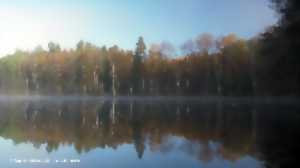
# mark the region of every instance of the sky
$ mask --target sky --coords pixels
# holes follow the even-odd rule
[[[27,50],[31,50],[40,45],[47,50],[48,41],[52,41],[60,44],[62,48],[74,48],[80,40],[88,41],[99,46],[105,45],[109,46],[116,45],[125,49],[134,49],[137,40],[139,36],[143,36],[147,45],[164,41],[170,42],[176,47],[178,47],[187,40],[193,38],[202,33],[208,32],[217,37],[231,33],[235,33],[244,38],[250,38],[265,30],[269,26],[275,24],[277,20],[277,16],[271,8],[268,0],[53,0],[49,1],[35,0],[8,0],[6,1],[0,1],[0,57],[12,53],[17,49]]]

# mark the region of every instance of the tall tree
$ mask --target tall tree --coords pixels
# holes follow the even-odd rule
[[[101,65],[102,69],[100,75],[100,80],[102,81],[104,92],[109,93],[111,92],[112,84],[111,68],[111,64],[109,59],[108,56],[106,48],[102,48],[103,53],[104,55],[103,54],[102,67]]]
[[[139,37],[137,44],[136,42],[136,47],[134,57],[133,55],[132,70],[131,74],[132,76],[132,88],[134,93],[139,93],[141,89],[143,84],[142,77],[142,63],[144,59],[145,55],[146,46],[144,42],[143,37]]]

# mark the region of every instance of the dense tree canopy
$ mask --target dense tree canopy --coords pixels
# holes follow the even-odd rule
[[[295,94],[300,95],[299,85],[300,87],[300,56],[300,42],[299,38],[300,34],[300,2],[296,0],[272,0],[273,6],[276,10],[280,17],[279,21],[277,25],[272,27],[266,32],[262,34],[261,41],[262,46],[261,51],[260,57],[258,58],[259,62],[259,67],[261,81],[261,85],[263,90],[268,90],[267,88],[271,89],[270,92],[275,94],[275,93],[283,95],[286,94]]]

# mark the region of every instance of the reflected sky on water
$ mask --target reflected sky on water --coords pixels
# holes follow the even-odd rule
[[[265,101],[217,99],[212,100],[152,98],[144,99],[135,98],[127,99],[62,98],[48,97],[46,98],[18,98],[0,99],[0,167],[117,167],[228,167],[266,167],[287,166],[296,160],[295,155],[299,147],[297,134],[300,130],[300,108],[297,101]],[[44,160],[49,159],[51,163],[15,163],[13,159],[32,159],[32,158]],[[55,160],[61,160],[80,159],[80,163],[55,163]]]

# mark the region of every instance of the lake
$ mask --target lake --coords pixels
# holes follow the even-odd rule
[[[296,155],[299,151],[300,113],[300,105],[298,100],[286,99],[279,99],[217,98],[145,97],[147,98],[135,97],[41,97],[37,96],[29,97],[2,97],[0,99],[0,167],[7,168],[30,167],[41,167],[108,168],[112,167],[131,168],[160,168],[194,168],[199,167],[212,168],[219,167],[234,168],[277,167],[288,166],[297,161]]]

